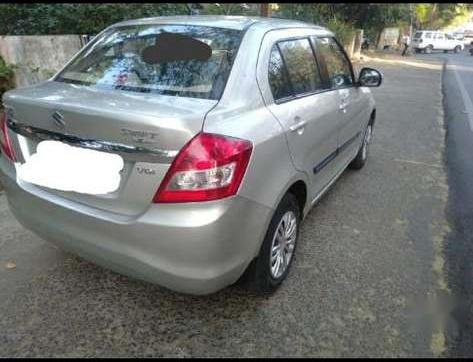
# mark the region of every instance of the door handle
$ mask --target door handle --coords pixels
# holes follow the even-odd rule
[[[294,132],[304,127],[307,123],[307,121],[303,120],[302,120],[291,126],[289,128],[291,132]]]

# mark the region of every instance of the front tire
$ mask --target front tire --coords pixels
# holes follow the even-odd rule
[[[265,294],[274,292],[281,284],[287,276],[293,261],[299,234],[301,215],[299,206],[296,198],[292,193],[287,193],[280,202],[272,218],[258,256],[249,266],[248,273],[250,288],[259,294]]]
[[[373,124],[374,123],[370,122],[367,127],[364,133],[362,144],[357,154],[349,166],[351,169],[358,170],[364,167],[365,163],[366,164],[369,152],[369,147],[372,139],[373,131]]]
[[[433,49],[433,46],[432,45],[428,45],[425,49],[426,50],[424,50],[426,54],[431,54]]]
[[[461,47],[457,45],[454,49],[453,52],[455,53],[459,53],[461,49]]]

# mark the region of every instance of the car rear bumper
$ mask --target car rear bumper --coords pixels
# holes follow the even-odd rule
[[[26,190],[17,183],[13,168],[0,154],[0,181],[5,188],[11,211],[24,226],[43,238],[86,259],[115,271],[155,283],[176,291],[193,294],[209,294],[235,282],[258,252],[272,213],[271,209],[243,197],[238,196],[213,202],[178,204],[152,204],[147,211],[136,217],[124,216],[93,208],[63,199],[44,190],[34,194]]]

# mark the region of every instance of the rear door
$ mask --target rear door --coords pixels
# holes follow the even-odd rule
[[[264,39],[260,54],[258,75],[260,84],[267,84],[263,89],[263,95],[269,109],[281,124],[285,132],[292,158],[296,168],[307,173],[311,182],[310,189],[312,198],[316,196],[331,179],[334,175],[333,160],[336,156],[338,123],[337,118],[337,95],[326,91],[326,85],[322,79],[318,65],[309,36],[305,36],[299,32],[275,31],[268,34]]]

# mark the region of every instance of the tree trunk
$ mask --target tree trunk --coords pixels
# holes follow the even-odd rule
[[[434,18],[437,8],[438,3],[434,3],[431,10],[429,20],[429,28],[432,29],[433,25]]]
[[[260,12],[262,17],[270,17],[270,8],[269,3],[261,3],[260,6]]]

